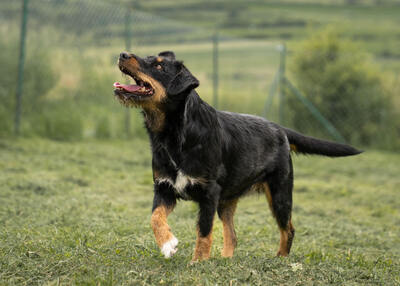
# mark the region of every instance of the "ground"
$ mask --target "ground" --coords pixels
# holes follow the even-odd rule
[[[170,225],[180,242],[178,251],[172,259],[167,260],[162,257],[154,240],[150,225],[152,198],[152,181],[149,146],[145,140],[65,143],[36,139],[0,140],[0,285],[33,285],[37,284],[60,285],[120,285],[124,284],[145,285],[237,285],[241,284],[262,285],[302,285],[327,284],[354,285],[359,284],[400,285],[400,217],[398,207],[400,203],[400,154],[368,150],[358,157],[334,159],[319,157],[294,156],[295,180],[293,221],[297,231],[291,255],[287,258],[276,258],[275,254],[278,246],[279,234],[264,197],[255,195],[244,198],[239,204],[235,219],[239,244],[233,259],[223,259],[220,254],[222,246],[222,224],[216,219],[212,259],[193,265],[189,265],[195,241],[195,222],[197,206],[190,202],[181,202],[169,219]]]

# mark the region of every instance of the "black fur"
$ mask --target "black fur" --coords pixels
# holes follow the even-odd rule
[[[312,137],[303,135],[288,128],[284,128],[284,129],[289,140],[290,144],[294,144],[297,152],[307,154],[312,154],[329,156],[331,157],[348,156],[360,154],[362,151],[358,150],[351,146],[344,144],[336,143],[324,140],[319,139]]]
[[[281,229],[287,229],[291,215],[292,205],[293,171],[291,158],[290,143],[299,153],[333,156],[345,156],[357,154],[361,152],[350,146],[317,139],[303,135],[257,116],[220,111],[216,110],[201,99],[194,89],[199,85],[198,81],[181,62],[176,62],[173,52],[164,52],[159,54],[163,59],[162,63],[163,67],[162,71],[155,69],[156,57],[150,57],[143,59],[133,55],[140,64],[140,71],[159,81],[165,87],[167,95],[160,106],[164,119],[162,129],[155,131],[146,123],[152,149],[152,164],[155,177],[153,210],[160,205],[174,206],[177,199],[192,200],[198,202],[200,208],[198,225],[201,236],[206,236],[211,231],[213,219],[217,208],[225,202],[241,197],[259,183],[267,183],[272,197],[272,210]],[[184,190],[179,191],[172,186],[177,180],[179,173],[198,179],[199,183],[187,184]]]

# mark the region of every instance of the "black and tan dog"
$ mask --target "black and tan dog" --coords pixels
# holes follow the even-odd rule
[[[172,211],[178,199],[192,200],[198,203],[199,207],[197,230],[197,238],[193,261],[209,259],[211,250],[213,221],[216,212],[222,221],[224,245],[221,256],[232,257],[237,242],[234,228],[233,217],[239,198],[250,191],[254,190],[265,193],[271,210],[278,224],[280,231],[280,243],[277,256],[288,256],[295,233],[291,220],[292,203],[293,171],[290,151],[335,157],[354,155],[361,152],[350,146],[321,140],[303,135],[256,116],[226,112],[216,110],[201,99],[194,89],[199,86],[199,82],[180,61],[176,60],[173,52],[166,51],[156,56],[141,58],[133,54],[121,53],[118,64],[121,71],[136,80],[136,85],[114,84],[116,96],[124,105],[140,107],[143,111],[144,121],[150,138],[153,158],[152,163],[154,183],[154,197],[151,223],[157,244],[166,258],[175,254],[178,241],[171,231],[167,223],[167,217]]]

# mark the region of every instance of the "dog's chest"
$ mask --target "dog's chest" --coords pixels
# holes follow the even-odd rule
[[[175,179],[172,178],[167,176],[161,176],[157,178],[156,178],[155,182],[159,184],[163,183],[167,183],[168,184],[174,188],[175,193],[186,199],[189,199],[190,197],[186,191],[188,187],[198,184],[203,184],[204,180],[200,178],[196,178],[188,175],[183,172],[182,170],[178,170]]]
[[[169,185],[173,188],[175,193],[181,197],[185,199],[191,199],[190,192],[191,186],[199,185],[203,185],[207,182],[204,178],[193,176],[187,174],[179,163],[181,162],[181,158],[176,154],[169,152],[167,148],[163,146],[162,150],[159,154],[156,161],[163,162],[160,166],[159,174],[155,179],[155,184],[160,184],[164,183]],[[174,157],[175,154],[176,160]]]

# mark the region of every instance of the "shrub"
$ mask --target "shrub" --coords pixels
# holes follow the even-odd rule
[[[300,45],[294,56],[292,71],[294,75],[296,84],[301,91],[338,130],[348,141],[356,144],[369,145],[380,139],[378,134],[382,133],[382,128],[389,122],[387,116],[390,110],[390,101],[385,91],[379,69],[372,64],[367,55],[363,53],[352,43],[340,40],[337,32],[329,28],[313,36]],[[309,123],[315,121],[306,108],[291,96],[288,101],[291,111],[293,126],[301,131],[320,136],[322,127]]]

